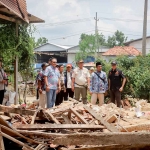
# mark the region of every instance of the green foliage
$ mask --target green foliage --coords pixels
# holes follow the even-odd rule
[[[127,38],[127,36],[126,38],[123,32],[122,34],[122,32],[117,30],[113,36],[109,36],[107,40],[107,46],[111,48],[111,47],[118,46],[124,46],[124,42],[126,42]]]
[[[124,92],[124,94],[131,95],[133,97],[140,98],[149,99],[150,93],[150,67],[149,69],[150,63],[150,55],[146,55],[148,56],[140,56],[133,58],[129,58],[126,56],[124,56],[117,58],[117,60],[119,67],[120,68],[122,69],[127,77],[128,82],[127,83]]]
[[[48,41],[49,40],[44,37],[39,37],[41,38],[37,39],[37,41],[36,41],[34,46],[35,48],[44,44],[48,42]],[[34,38],[34,40],[35,40],[35,39]]]

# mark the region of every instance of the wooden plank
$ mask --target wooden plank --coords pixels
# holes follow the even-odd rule
[[[37,113],[42,109],[37,109],[32,117],[32,120],[30,124],[34,124],[36,116],[37,116]]]
[[[27,148],[29,150],[34,150],[34,149],[30,147],[26,144],[8,135],[2,132],[1,134],[3,134],[1,135],[8,139],[22,146]]]
[[[79,113],[72,108],[70,108],[71,112],[77,117],[81,120],[81,122],[85,124],[89,124]]]
[[[9,128],[2,125],[0,125],[1,128],[7,130],[8,132],[16,135],[27,140],[28,142],[38,144],[47,145],[41,142],[36,141],[32,139],[26,137],[19,133],[15,130],[13,130]]]
[[[114,126],[110,124],[106,121],[98,114],[96,113],[90,108],[85,105],[84,106],[84,107],[89,113],[95,117],[95,119],[99,120],[101,123],[102,124],[109,130],[112,132],[119,132],[117,128]]]
[[[0,150],[5,150],[3,139],[1,131],[1,126],[0,128]]]
[[[24,110],[26,109],[16,108],[12,108],[14,107],[0,105],[0,110],[1,112],[12,113],[20,114],[25,115],[34,115],[35,111],[36,110],[26,110],[28,109]]]
[[[45,114],[53,121],[57,124],[62,124],[48,111],[50,110],[45,111],[43,110],[44,115]]]
[[[68,118],[69,117],[63,114],[62,115],[62,116],[65,122],[65,124],[72,124],[71,120]]]
[[[8,17],[4,15],[0,14],[0,18],[11,22],[17,22],[16,19],[12,18],[13,17]]]
[[[127,132],[123,133],[119,132],[113,132],[108,133],[100,133],[92,134],[94,133],[84,134],[71,134],[67,135],[57,138],[54,139],[53,144],[60,145],[110,145],[114,144],[128,146],[126,145],[137,146],[150,146],[150,133],[146,132],[133,132],[131,133]]]
[[[59,129],[104,129],[105,127],[101,125],[93,125],[77,124],[32,124],[34,125],[28,124],[23,124],[18,126],[15,128],[22,130],[44,130]]]
[[[38,131],[39,132],[35,131],[21,130],[17,130],[18,132],[24,135],[31,136],[35,136],[44,138],[48,138],[48,139],[56,137],[60,137],[64,135],[65,134],[55,133],[42,132]]]

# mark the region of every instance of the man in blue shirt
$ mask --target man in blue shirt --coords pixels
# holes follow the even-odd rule
[[[98,98],[99,100],[99,105],[100,107],[103,103],[104,105],[104,94],[108,88],[107,76],[105,72],[103,71],[102,70],[102,64],[99,62],[97,62],[96,65],[96,72],[93,72],[91,76],[90,87],[91,99],[91,103],[95,105],[97,101]]]
[[[43,74],[44,74],[44,78],[46,86],[47,98],[47,108],[52,108],[54,105],[56,100],[56,96],[57,90],[60,91],[60,74],[58,68],[56,68],[57,63],[57,59],[53,58],[52,57],[51,62],[52,64],[46,68],[46,69]]]

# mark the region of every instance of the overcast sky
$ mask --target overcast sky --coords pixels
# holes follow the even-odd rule
[[[35,36],[37,38],[42,37],[46,37],[49,41],[51,43],[66,45],[76,45],[78,44],[81,33],[91,34],[94,33],[95,27],[95,22],[94,18],[97,11],[99,20],[98,23],[99,34],[100,33],[104,34],[107,37],[112,34],[117,30],[122,31],[128,38],[128,40],[133,39],[140,38],[142,37],[143,23],[144,4],[144,0],[27,0],[27,6],[28,12],[41,18],[45,20],[45,23],[40,24],[36,24],[38,32]],[[150,7],[149,3],[148,10],[148,30],[147,35],[150,35],[150,11],[149,13]]]

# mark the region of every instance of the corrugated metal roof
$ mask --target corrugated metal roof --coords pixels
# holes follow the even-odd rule
[[[27,22],[28,23],[29,23],[28,16],[27,8],[26,4],[26,0],[0,0],[0,4],[4,6],[10,10],[10,14],[11,12],[15,14],[20,18]]]

